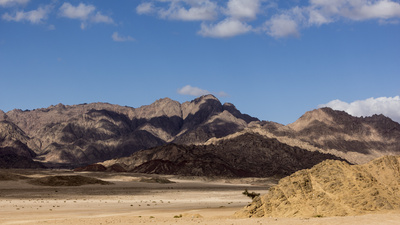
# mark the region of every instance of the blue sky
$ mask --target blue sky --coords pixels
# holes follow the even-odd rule
[[[400,122],[400,1],[390,0],[311,0],[307,1],[293,0],[286,1],[268,0],[150,0],[114,1],[98,0],[64,1],[0,0],[0,109],[6,112],[15,108],[24,109],[42,108],[61,103],[68,105],[95,102],[104,102],[135,107],[150,104],[160,98],[168,97],[181,102],[191,100],[200,94],[212,93],[223,102],[232,102],[241,111],[261,119],[287,124],[293,122],[307,111],[323,106],[344,110],[358,116],[382,113]]]

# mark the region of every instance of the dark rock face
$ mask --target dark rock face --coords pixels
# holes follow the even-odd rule
[[[83,167],[76,168],[73,170],[79,172],[83,171],[87,171],[100,172],[106,171],[107,169],[106,167],[100,164],[93,164]]]
[[[46,168],[42,163],[33,161],[33,159],[32,158],[23,156],[13,153],[15,151],[19,149],[17,149],[7,147],[5,148],[0,148],[0,168],[5,169],[17,168],[26,169],[33,169]]]
[[[103,103],[97,103],[68,106],[60,104],[45,109],[27,110],[13,110],[0,116],[4,119],[4,123],[11,123],[23,136],[12,139],[20,140],[33,151],[31,157],[47,163],[68,165],[73,166],[86,165],[114,158],[128,156],[139,150],[151,148],[172,142],[189,144],[202,143],[212,137],[222,137],[236,132],[245,128],[249,121],[258,121],[258,119],[242,114],[233,106],[225,107],[213,95],[206,95],[189,102],[180,103],[167,98],[158,100],[152,104],[138,108],[125,107]],[[5,132],[0,132],[0,141],[2,136],[10,136]]]
[[[224,140],[215,145],[203,145],[197,146],[193,145],[189,146],[173,144],[169,144],[151,149],[135,152],[132,156],[116,160],[116,162],[123,166],[129,171],[143,173],[170,174],[193,176],[212,176],[235,177],[257,177],[280,176],[288,175],[300,169],[310,168],[316,164],[326,159],[340,159],[332,155],[315,152],[311,152],[306,150],[280,143],[275,139],[271,139],[260,135],[247,133],[232,139]]]

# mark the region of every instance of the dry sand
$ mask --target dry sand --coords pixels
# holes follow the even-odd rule
[[[270,179],[213,180],[181,178],[170,176],[163,176],[175,182],[166,184],[138,182],[145,175],[124,173],[119,174],[105,173],[73,173],[80,175],[94,177],[115,183],[112,185],[87,185],[76,187],[57,187],[37,186],[28,184],[26,180],[0,181],[0,224],[71,224],[75,225],[84,224],[202,224],[326,224],[400,224],[400,212],[396,211],[384,214],[371,214],[362,216],[315,218],[306,219],[296,218],[258,218],[240,219],[234,217],[234,213],[251,202],[251,198],[241,195],[244,189],[265,194],[270,186],[276,184],[276,180]],[[41,177],[47,175],[71,175],[72,172],[64,171],[5,171],[15,173],[24,174],[29,177]]]

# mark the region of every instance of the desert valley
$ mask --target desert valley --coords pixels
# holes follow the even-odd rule
[[[369,117],[354,117],[342,111],[322,108],[307,112],[293,123],[285,125],[269,121],[263,121],[241,112],[231,103],[221,103],[214,95],[205,95],[188,102],[182,103],[166,98],[138,108],[101,103],[96,103],[66,106],[61,104],[34,110],[14,110],[7,112],[0,111],[0,224],[241,224],[400,224],[400,124],[383,115],[376,115]]]

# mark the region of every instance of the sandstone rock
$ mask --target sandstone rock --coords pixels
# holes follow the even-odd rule
[[[248,206],[237,213],[237,216],[254,217],[308,217],[339,216],[358,215],[372,212],[376,212],[396,209],[400,209],[400,156],[385,156],[362,165],[350,165],[344,161],[327,160],[307,170],[301,170],[291,175],[280,180],[278,184],[270,189],[268,193],[255,200]]]

